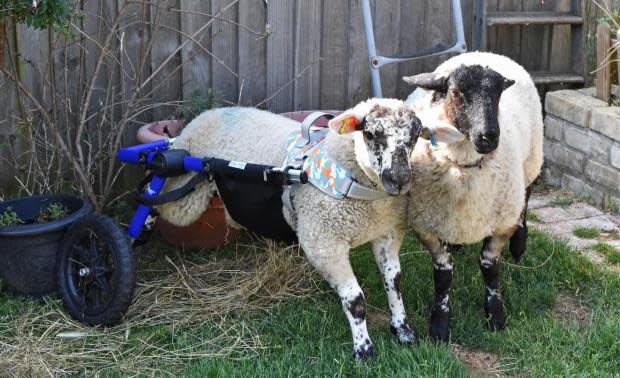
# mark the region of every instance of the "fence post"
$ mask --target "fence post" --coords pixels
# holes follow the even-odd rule
[[[599,23],[597,27],[597,33],[596,52],[597,58],[596,91],[596,96],[600,99],[608,103],[611,101],[611,66],[612,60],[610,55],[611,41],[611,35],[609,27],[606,23]]]

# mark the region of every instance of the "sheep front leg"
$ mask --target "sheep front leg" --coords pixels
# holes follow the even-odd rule
[[[451,288],[453,273],[453,265],[451,256],[449,252],[449,245],[440,241],[438,238],[428,235],[418,236],[420,240],[431,253],[433,264],[433,271],[435,291],[435,301],[432,309],[429,330],[429,336],[434,340],[444,342],[448,342],[450,331],[450,306],[449,293]]]
[[[527,228],[527,209],[530,196],[532,191],[532,187],[531,186],[526,189],[525,203],[521,215],[519,222],[513,234],[510,239],[509,250],[515,262],[519,262],[526,250],[527,246],[528,229]]]
[[[348,245],[336,245],[329,251],[323,251],[304,248],[307,257],[310,262],[322,275],[337,292],[340,298],[342,306],[350,325],[353,338],[354,356],[357,361],[363,361],[369,358],[375,357],[374,348],[368,333],[366,321],[367,305],[363,292],[356,279],[351,266],[348,255],[349,249]]]
[[[414,331],[409,324],[407,319],[401,294],[400,283],[401,271],[399,259],[399,252],[404,236],[404,230],[395,230],[387,236],[374,240],[372,244],[372,249],[379,269],[382,276],[390,310],[390,329],[393,335],[397,337],[400,342],[406,344],[410,344],[416,341],[416,336]]]
[[[485,295],[484,304],[485,310],[488,320],[489,328],[494,331],[504,328],[505,322],[505,316],[499,283],[500,279],[501,264],[500,260],[502,251],[504,244],[508,237],[504,236],[494,236],[485,238],[480,256],[480,268],[485,284]]]

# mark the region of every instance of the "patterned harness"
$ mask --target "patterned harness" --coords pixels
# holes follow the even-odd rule
[[[361,200],[374,200],[386,197],[387,193],[363,186],[357,182],[343,166],[328,155],[324,148],[325,139],[330,129],[313,125],[321,116],[330,119],[334,116],[327,113],[315,112],[306,117],[302,123],[301,129],[293,132],[286,138],[287,153],[282,168],[293,167],[307,173],[308,182],[329,196],[338,199],[342,199],[346,197]],[[292,210],[292,205],[290,201],[290,191],[297,186],[293,185],[285,188],[283,195],[283,203]]]

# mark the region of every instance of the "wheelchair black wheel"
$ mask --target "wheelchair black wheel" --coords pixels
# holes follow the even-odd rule
[[[94,213],[84,217],[73,225],[64,236],[58,254],[58,289],[65,308],[73,318],[85,324],[110,326],[120,322],[132,302],[136,281],[135,262],[130,242],[125,233],[114,220],[106,216]]]

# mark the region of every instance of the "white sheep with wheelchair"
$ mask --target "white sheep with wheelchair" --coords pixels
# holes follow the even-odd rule
[[[355,359],[362,360],[374,356],[374,348],[366,328],[366,301],[349,262],[349,249],[372,241],[372,249],[384,281],[391,313],[390,328],[400,342],[411,343],[417,338],[407,320],[400,291],[400,275],[399,250],[405,234],[407,198],[403,195],[409,191],[411,176],[409,158],[421,130],[421,124],[412,110],[406,107],[402,101],[391,99],[372,99],[358,105],[329,121],[331,131],[326,133],[321,149],[355,179],[358,193],[335,198],[313,185],[298,185],[290,192],[290,206],[283,206],[283,214],[287,222],[296,233],[300,244],[307,258],[337,292],[352,330]],[[232,107],[205,112],[186,127],[176,141],[174,147],[187,150],[194,156],[215,156],[223,159],[279,166],[287,155],[286,138],[300,128],[299,123],[269,112],[250,108]],[[195,191],[177,201],[160,206],[158,210],[163,218],[176,225],[187,225],[198,218],[218,190],[213,182],[205,182],[197,186]],[[180,187],[190,179],[188,175],[169,180],[168,190]]]

